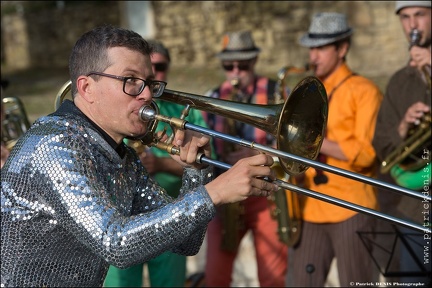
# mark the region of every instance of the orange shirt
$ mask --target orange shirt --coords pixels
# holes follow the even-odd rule
[[[361,76],[353,75],[344,82],[335,90],[329,103],[329,110],[326,136],[329,140],[336,141],[349,160],[343,161],[327,156],[327,164],[370,177],[375,177],[375,165],[376,155],[372,143],[377,115],[382,98],[382,94],[373,82]],[[369,208],[376,209],[377,204],[375,187],[364,183],[324,171],[329,180],[326,184],[314,185],[313,178],[317,172],[311,167],[305,172],[306,180],[306,188]],[[343,221],[357,214],[357,212],[323,201],[309,197],[303,197],[303,219],[310,222],[321,223],[333,223]],[[345,78],[352,73],[346,64],[343,64],[323,83],[329,96],[337,85]]]

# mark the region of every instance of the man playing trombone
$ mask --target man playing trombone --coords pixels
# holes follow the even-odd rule
[[[82,35],[73,48],[69,63],[73,101],[65,100],[53,114],[38,119],[18,141],[1,171],[1,287],[58,287],[62,286],[81,287],[101,287],[110,264],[122,268],[145,262],[166,251],[192,256],[199,251],[209,221],[214,217],[216,205],[244,200],[251,196],[267,196],[279,187],[261,178],[268,177],[272,180],[276,178],[270,167],[273,163],[272,157],[262,154],[242,159],[226,172],[213,180],[212,167],[196,163],[198,152],[210,156],[209,137],[193,131],[176,131],[173,143],[179,148],[179,155],[171,156],[184,167],[182,189],[178,199],[174,200],[150,177],[133,148],[126,146],[122,140],[126,137],[139,138],[148,132],[148,124],[141,119],[139,112],[144,105],[150,105],[152,98],[162,95],[166,83],[154,79],[150,57],[151,47],[139,34],[129,30],[104,25]]]

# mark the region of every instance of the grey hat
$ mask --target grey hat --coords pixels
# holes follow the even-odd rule
[[[302,36],[299,40],[300,45],[307,47],[317,47],[322,46],[336,42],[339,40],[346,38],[352,35],[353,29],[348,26],[347,20],[344,14],[330,12],[316,13],[313,18],[308,32]]]
[[[431,8],[431,1],[396,1],[395,9],[395,13],[398,14],[401,9],[408,7],[426,7]]]
[[[168,49],[164,46],[162,42],[158,41],[158,40],[151,39],[146,41],[152,46],[153,52],[154,53],[159,53],[165,56],[170,63],[171,59],[170,61],[170,55]]]
[[[258,47],[256,47],[250,31],[241,31],[237,32],[232,32],[226,33],[223,37],[222,51],[215,56],[224,61],[248,60],[254,58],[259,54],[260,50]]]

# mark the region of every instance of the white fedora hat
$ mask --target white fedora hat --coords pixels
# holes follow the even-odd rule
[[[347,20],[345,15],[343,14],[331,12],[323,12],[315,14],[313,18],[308,32],[302,36],[299,40],[300,45],[307,47],[317,47],[322,46],[336,42],[339,40],[349,37],[353,34],[353,29],[348,26]]]
[[[395,9],[395,13],[398,14],[401,9],[408,7],[426,7],[431,8],[431,1],[396,1]]]

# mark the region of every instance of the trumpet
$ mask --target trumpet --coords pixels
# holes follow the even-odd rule
[[[254,126],[275,136],[277,140],[277,149],[241,139],[189,123],[183,119],[175,118],[159,114],[151,105],[145,105],[139,109],[139,118],[150,125],[146,134],[140,139],[144,144],[154,146],[173,154],[179,154],[180,149],[171,143],[160,141],[154,130],[158,121],[163,121],[175,129],[191,130],[257,150],[278,158],[282,169],[290,175],[297,175],[303,173],[307,168],[312,167],[395,192],[426,201],[431,201],[431,196],[420,193],[329,165],[315,161],[321,147],[328,114],[328,105],[327,96],[323,85],[316,77],[310,76],[300,81],[293,90],[285,103],[274,105],[259,105],[229,101],[166,89],[159,98],[165,101],[186,105],[215,114],[232,118]],[[280,179],[273,180],[267,179],[279,187],[286,189],[336,205],[372,216],[426,233],[431,233],[430,228],[398,218],[346,201],[294,185]],[[231,165],[209,158],[203,155],[197,155],[197,162],[211,165],[224,169],[230,169]],[[56,103],[60,103],[64,93],[60,90],[57,96]]]
[[[424,186],[423,172],[423,167],[429,166],[429,159],[425,159],[422,156],[424,147],[430,151],[431,143],[431,115],[430,112],[422,117],[419,125],[414,126],[408,131],[407,136],[401,144],[394,150],[381,162],[380,173],[389,173],[399,185],[415,189],[420,189]],[[411,41],[409,49],[420,44],[421,34],[419,30],[413,29],[410,34]],[[431,78],[424,66],[422,72],[427,84],[428,94],[429,96],[431,89]]]

